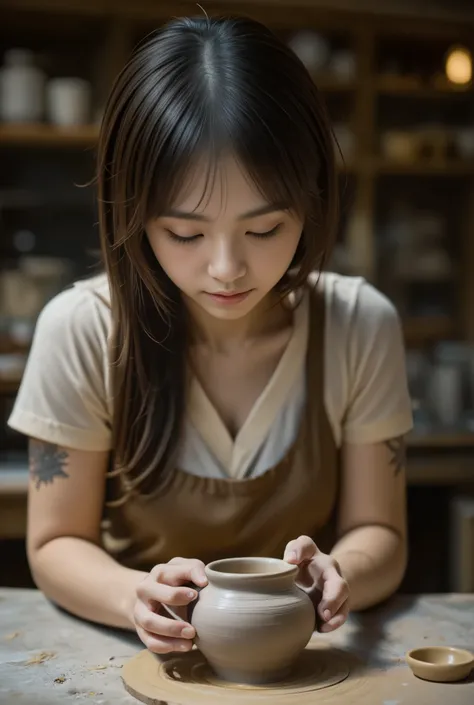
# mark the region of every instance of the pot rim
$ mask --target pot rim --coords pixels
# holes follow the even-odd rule
[[[219,559],[211,562],[205,566],[205,570],[208,577],[214,577],[231,578],[235,580],[242,581],[257,579],[272,579],[272,578],[296,575],[298,571],[298,566],[277,558],[249,556],[250,557],[234,557]],[[226,564],[241,564],[243,563],[250,563],[256,564],[260,563],[273,568],[273,569],[255,572],[238,572],[231,570],[225,570]]]

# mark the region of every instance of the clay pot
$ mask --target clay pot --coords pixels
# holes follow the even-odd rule
[[[277,681],[286,677],[295,661],[307,644],[315,627],[315,611],[309,596],[295,584],[297,567],[289,564],[282,560],[267,558],[233,558],[215,561],[206,566],[208,585],[201,590],[191,616],[191,622],[197,631],[196,644],[218,676],[228,681],[250,684],[262,684]]]

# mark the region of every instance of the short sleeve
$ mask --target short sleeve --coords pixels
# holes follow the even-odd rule
[[[44,308],[38,318],[30,351],[18,394],[8,424],[13,429],[23,434],[56,444],[83,450],[109,450],[111,442],[110,410],[107,401],[107,371],[108,367],[107,340],[108,335],[103,303],[88,288],[72,287],[53,298]]]
[[[366,281],[359,288],[351,318],[349,334],[347,340],[347,405],[342,424],[342,438],[347,443],[374,443],[405,434],[411,430],[413,425],[412,408],[408,385],[404,342],[398,313],[390,301]]]

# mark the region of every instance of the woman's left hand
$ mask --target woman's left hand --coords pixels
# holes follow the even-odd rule
[[[315,601],[313,592],[317,592],[320,597],[316,606],[317,614],[321,621],[318,630],[324,633],[331,632],[342,626],[346,620],[349,612],[349,587],[347,581],[342,577],[338,562],[332,556],[322,553],[308,536],[301,536],[287,544],[283,559],[289,563],[300,566],[297,581],[303,588],[309,589],[309,593]]]

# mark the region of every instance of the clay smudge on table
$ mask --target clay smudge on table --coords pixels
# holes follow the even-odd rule
[[[4,641],[11,641],[15,639],[22,634],[21,633],[20,631],[15,631],[3,637]]]
[[[33,656],[27,661],[23,664],[27,666],[41,664],[56,657],[56,652],[48,651],[43,651]]]

